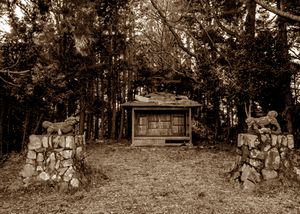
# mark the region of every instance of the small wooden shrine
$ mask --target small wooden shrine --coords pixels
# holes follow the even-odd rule
[[[192,144],[192,108],[200,107],[200,104],[194,101],[190,100],[185,96],[178,96],[166,93],[154,93],[144,96],[135,96],[135,101],[122,104],[122,107],[131,112],[131,130],[131,141],[133,146],[158,146],[171,145]]]

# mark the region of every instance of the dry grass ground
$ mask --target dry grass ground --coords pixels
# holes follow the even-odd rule
[[[54,213],[91,214],[134,213],[138,214],[147,213],[162,213],[181,214],[186,213],[190,214],[197,213],[243,213],[261,213],[300,213],[300,194],[298,185],[282,180],[278,180],[262,184],[253,192],[248,192],[241,189],[239,184],[228,180],[226,174],[234,162],[234,154],[229,151],[214,148],[190,149],[183,147],[148,147],[134,148],[123,145],[90,145],[88,149],[88,162],[93,170],[90,189],[65,194],[59,193],[50,187],[33,186],[29,188],[18,188],[17,181],[18,174],[23,165],[24,157],[13,155],[0,167],[0,213],[33,214]]]

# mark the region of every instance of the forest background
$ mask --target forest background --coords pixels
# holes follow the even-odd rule
[[[129,129],[124,124],[128,124],[130,119],[119,105],[134,99],[134,95],[161,91],[185,95],[203,105],[195,111],[195,121],[198,138],[212,142],[234,143],[237,133],[245,130],[245,106],[252,105],[252,116],[262,116],[270,110],[276,110],[279,114],[278,119],[284,132],[293,133],[299,147],[300,131],[299,51],[300,43],[300,2],[283,0],[172,0],[0,0],[0,13],[2,24],[6,29],[1,31],[0,60],[0,156],[13,151],[21,151],[26,144],[29,135],[42,133],[41,122],[45,120],[60,122],[69,116],[80,116],[79,133],[85,133],[88,141],[92,142],[105,139],[115,141],[128,136]]]

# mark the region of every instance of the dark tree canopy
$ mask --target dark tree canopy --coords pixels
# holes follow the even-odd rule
[[[120,105],[127,101],[133,101],[134,95],[162,91],[185,95],[203,105],[194,118],[200,129],[204,130],[201,137],[208,138],[212,141],[233,142],[236,135],[235,130],[243,131],[245,127],[245,105],[251,105],[253,115],[260,115],[274,109],[279,112],[279,119],[284,131],[297,135],[299,128],[297,116],[299,112],[299,51],[300,43],[299,38],[300,5],[295,1],[236,0],[232,1],[218,0],[178,0],[174,1],[154,0],[113,1],[109,0],[79,1],[66,0],[48,1],[32,0],[26,1],[17,0],[0,2],[0,15],[10,28],[10,32],[1,31],[0,90],[1,97],[0,112],[0,154],[15,150],[20,150],[26,144],[29,133],[42,133],[41,120],[61,121],[70,116],[80,116],[79,133],[86,133],[87,140],[93,141],[107,139],[114,140],[129,136],[130,130],[125,126],[130,120],[130,115],[125,114]]]

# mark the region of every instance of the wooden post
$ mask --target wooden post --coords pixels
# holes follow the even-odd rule
[[[190,142],[189,142],[191,146],[192,144],[192,115],[191,108],[189,108],[189,134]]]
[[[132,128],[132,134],[131,132],[132,135],[131,140],[131,144],[135,144],[134,143],[135,138],[134,140],[135,130],[135,108],[132,108],[132,122],[131,120]]]
[[[121,116],[120,127],[118,141],[119,143],[121,141],[123,133],[124,120],[125,116],[125,111],[123,107],[121,107]]]

